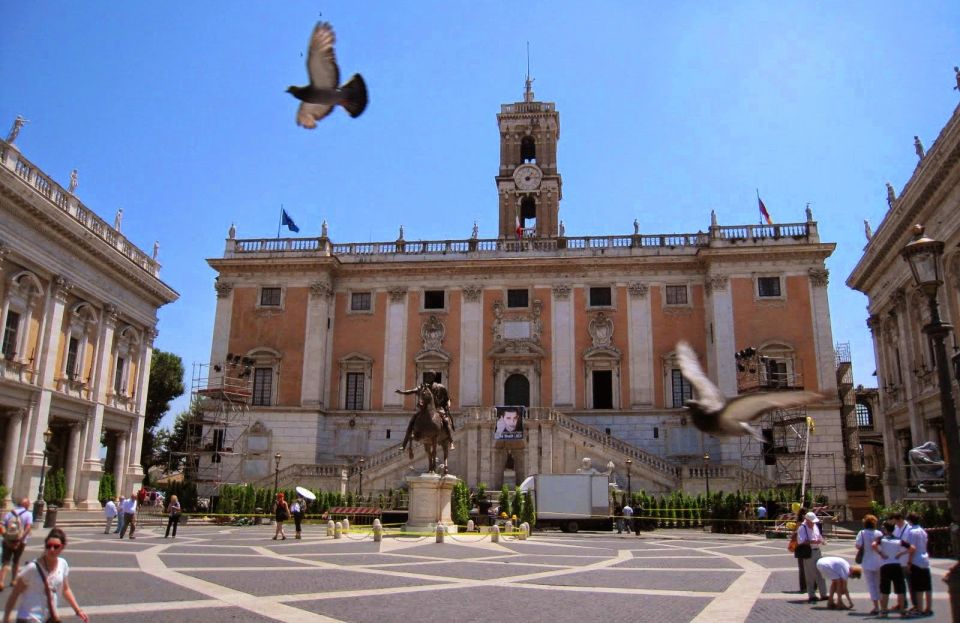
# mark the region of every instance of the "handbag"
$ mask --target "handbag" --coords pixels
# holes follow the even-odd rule
[[[864,557],[865,548],[860,548],[857,552],[857,553],[855,557],[855,562],[858,564],[862,564]]]
[[[795,550],[794,554],[795,558],[800,559],[808,559],[812,557],[812,546],[808,543],[804,543],[802,544],[798,544]]]
[[[797,545],[797,533],[793,532],[790,537],[787,548],[788,552],[792,553],[796,551]]]

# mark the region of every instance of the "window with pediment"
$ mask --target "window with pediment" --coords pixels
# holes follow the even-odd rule
[[[37,276],[29,271],[19,271],[8,280],[2,310],[2,318],[0,324],[3,328],[3,337],[0,349],[5,360],[27,363],[29,328],[33,316],[41,310],[40,303],[43,298],[43,287]]]

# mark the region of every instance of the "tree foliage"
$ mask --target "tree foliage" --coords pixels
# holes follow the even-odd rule
[[[174,354],[159,350],[154,350],[152,358],[145,413],[143,444],[141,450],[141,464],[146,472],[151,466],[163,463],[166,459],[164,449],[157,441],[156,428],[165,414],[169,411],[171,401],[182,395],[186,391],[183,383],[184,369],[181,358]]]

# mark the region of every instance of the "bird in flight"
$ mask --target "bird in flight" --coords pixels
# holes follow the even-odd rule
[[[685,401],[685,406],[690,410],[693,422],[697,429],[705,433],[723,437],[735,437],[749,434],[761,442],[765,440],[758,429],[749,424],[769,411],[795,407],[818,401],[823,398],[820,394],[808,391],[795,391],[765,392],[738,396],[728,400],[719,389],[709,379],[700,366],[696,355],[687,342],[681,341],[676,347],[681,373],[692,384],[696,399]]]
[[[359,116],[366,108],[368,99],[366,86],[361,74],[355,74],[344,84],[340,86],[340,75],[334,51],[335,33],[328,22],[318,22],[310,38],[306,63],[310,84],[306,86],[290,86],[286,91],[301,101],[297,114],[297,124],[308,129],[314,129],[318,121],[330,114],[336,105],[340,105],[353,117]]]

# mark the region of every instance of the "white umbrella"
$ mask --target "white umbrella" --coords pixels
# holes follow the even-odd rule
[[[310,490],[300,486],[297,486],[295,489],[298,495],[299,495],[307,500],[311,501],[315,501],[317,499],[315,494],[310,491]]]

